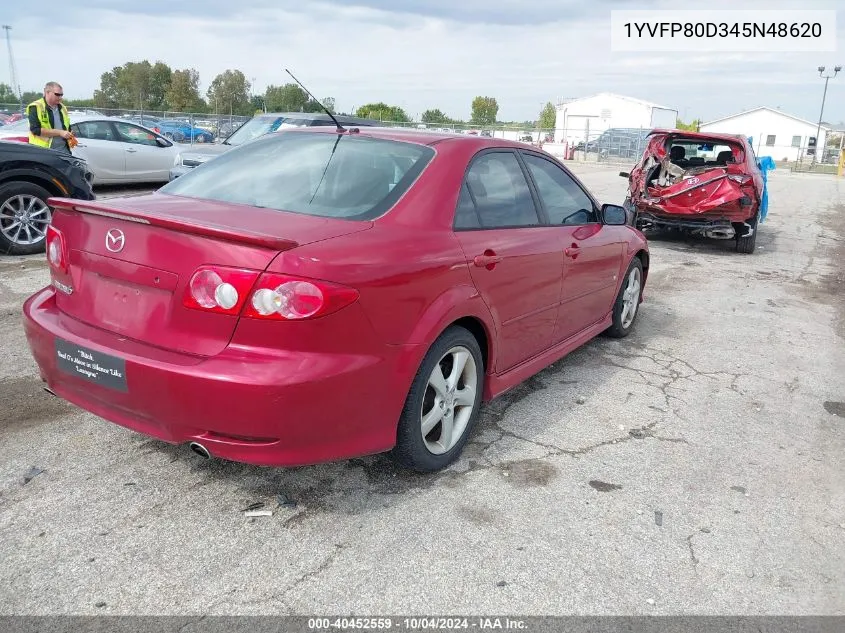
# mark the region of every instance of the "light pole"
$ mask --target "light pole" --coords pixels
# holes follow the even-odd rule
[[[841,66],[835,66],[833,75],[823,75],[825,68],[824,66],[818,66],[819,76],[825,79],[825,85],[819,119],[817,129],[815,150],[811,164],[815,164],[819,154],[819,146],[820,128],[823,116],[824,107],[828,83],[830,78],[835,77],[842,68]],[[822,146],[821,151],[824,152],[824,147]],[[822,160],[824,158],[822,154]]]

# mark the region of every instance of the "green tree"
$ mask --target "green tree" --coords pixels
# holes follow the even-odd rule
[[[93,108],[95,104],[94,105],[94,100],[89,98],[90,99],[84,99],[64,100],[65,105],[69,108]]]
[[[247,115],[254,111],[250,102],[250,85],[242,71],[229,69],[217,75],[212,82],[207,92],[209,108],[217,114],[230,114]]]
[[[172,80],[172,71],[168,64],[161,62],[157,62],[150,68],[149,75],[149,83],[147,91],[148,97],[148,102],[147,107],[156,110],[164,110],[166,107],[166,95],[170,87]]]
[[[0,104],[14,104],[18,103],[19,99],[15,93],[10,86],[4,83],[0,83]]]
[[[450,122],[449,118],[444,113],[438,109],[430,109],[423,112],[421,119],[422,122],[428,124],[446,124]]]
[[[265,97],[262,95],[253,95],[250,99],[250,106],[252,110],[257,113],[264,111],[265,103]]]
[[[265,93],[265,101],[268,111],[279,112],[304,112],[306,103],[310,100],[307,94],[301,87],[294,83],[288,83],[282,86],[269,85]]]
[[[94,98],[95,106],[101,108],[115,108],[120,107],[121,94],[118,85],[118,78],[122,72],[122,67],[118,66],[101,74],[100,88],[94,91]]]
[[[25,106],[26,105],[42,97],[43,97],[43,91],[26,91],[22,93],[22,100]]]
[[[541,129],[545,130],[554,129],[556,124],[556,110],[554,106],[551,102],[548,101],[540,113],[538,124]]]
[[[333,114],[335,114],[335,110],[336,104],[334,97],[326,97],[321,100],[322,105],[326,108]]]
[[[97,107],[108,108],[147,109],[159,110],[164,109],[166,102],[166,95],[172,79],[172,71],[168,65],[159,61],[152,65],[147,59],[140,62],[128,62],[102,74],[99,90],[94,92],[94,102]]]
[[[495,123],[497,119],[498,111],[499,107],[496,99],[492,97],[478,96],[472,101],[471,114],[471,123],[475,125],[491,125]]]
[[[199,85],[200,77],[198,71],[191,68],[173,71],[168,89],[165,95],[165,101],[168,109],[172,111],[183,112],[187,111],[192,112],[201,111],[205,106],[199,93]]]
[[[676,118],[676,129],[690,131],[700,131],[701,119],[694,119],[691,123],[687,124],[683,123],[680,118]]]
[[[369,118],[383,121],[402,122],[410,122],[410,119],[401,107],[388,105],[382,102],[363,105],[356,109],[355,115],[364,118]]]

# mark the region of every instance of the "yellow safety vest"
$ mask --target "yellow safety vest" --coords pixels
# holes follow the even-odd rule
[[[38,118],[42,128],[53,129],[50,123],[48,108],[45,99],[41,98],[31,103],[27,106],[27,115],[31,107],[35,107],[38,115]],[[43,147],[50,148],[53,139],[40,137],[35,135],[30,131],[29,136],[29,143]],[[66,107],[61,102],[58,106],[61,113],[64,125],[64,129],[70,130],[70,119]]]

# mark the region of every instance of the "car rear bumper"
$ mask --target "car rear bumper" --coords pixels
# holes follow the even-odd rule
[[[25,333],[43,381],[55,395],[106,420],[169,443],[199,442],[215,457],[264,466],[300,466],[388,451],[395,442],[396,425],[403,398],[385,398],[385,387],[395,381],[397,356],[390,356],[388,351],[370,356],[319,354],[229,346],[218,356],[202,358],[154,348],[84,324],[62,313],[56,306],[54,289],[47,287],[29,298],[22,307]],[[59,350],[79,350],[83,361],[93,355],[96,368],[119,366],[124,379],[83,378],[86,369],[59,360]]]

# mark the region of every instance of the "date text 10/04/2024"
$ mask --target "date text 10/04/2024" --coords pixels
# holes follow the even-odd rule
[[[397,618],[362,618],[309,618],[308,623],[309,630],[389,630],[395,628],[399,630],[469,630],[473,629],[484,630],[527,630],[525,621],[517,619],[493,617],[459,618],[445,618],[423,617]]]

